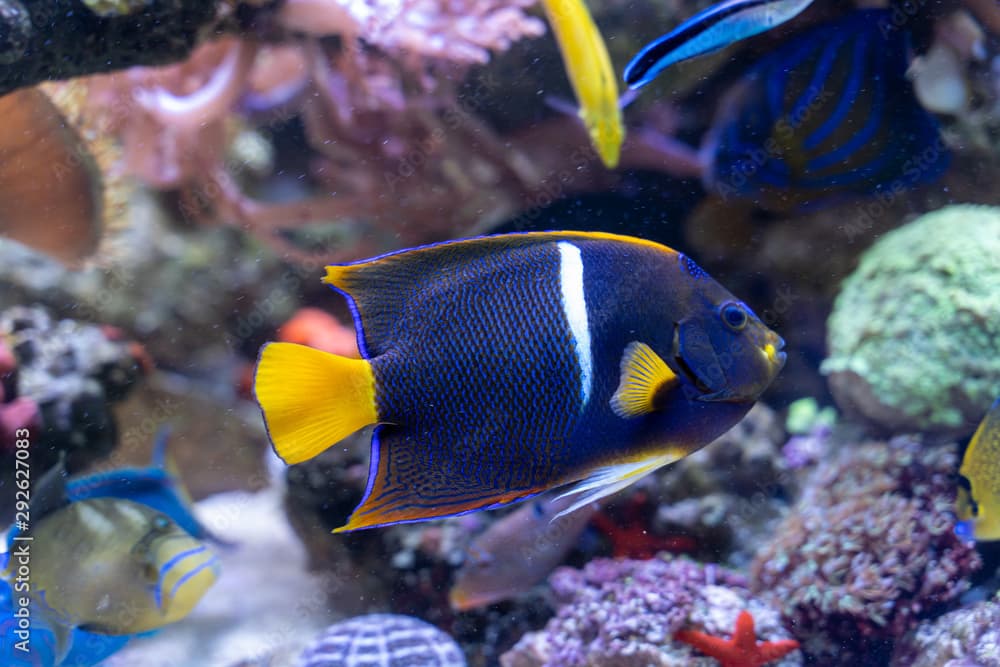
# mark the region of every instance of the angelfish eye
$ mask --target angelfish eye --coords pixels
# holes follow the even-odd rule
[[[749,319],[746,310],[738,304],[728,303],[723,305],[721,312],[721,316],[727,327],[734,331],[740,331],[745,327]]]

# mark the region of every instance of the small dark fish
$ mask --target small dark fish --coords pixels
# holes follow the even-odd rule
[[[465,561],[455,576],[455,581],[449,593],[451,608],[460,611],[472,609],[515,597],[530,590],[558,566],[577,542],[581,534],[599,507],[595,502],[565,514],[560,514],[572,505],[572,498],[560,496],[553,499],[532,501],[494,523],[483,533],[474,539],[468,548]]]
[[[905,74],[908,66],[909,44],[905,31],[882,32],[878,27],[887,10],[863,10],[815,27],[790,40],[756,64],[738,85],[702,146],[707,188],[726,198],[748,199],[772,210],[792,209],[828,200],[885,193],[894,196],[907,189],[938,179],[950,162],[935,119],[921,107]]]
[[[969,486],[959,485],[957,504],[957,515],[960,522],[957,531],[961,537],[984,541],[1000,540],[1000,399],[997,399],[984,418],[967,447],[959,472]]]
[[[647,45],[629,62],[624,71],[624,80],[629,87],[634,90],[646,85],[668,67],[682,61],[719,50],[739,41],[771,29],[792,19],[812,4],[813,0],[726,0],[710,7],[687,20],[670,32]]]
[[[633,237],[581,232],[539,232],[474,238],[395,252],[358,263],[327,267],[326,282],[347,296],[354,313],[362,359],[348,359],[290,343],[272,343],[261,349],[254,387],[276,454],[289,464],[308,460],[360,428],[375,423],[368,484],[363,500],[341,531],[451,516],[522,500],[556,487],[577,482],[569,492],[581,496],[571,510],[611,493],[705,445],[739,421],[784,364],[783,340],[686,256],[664,246]]]

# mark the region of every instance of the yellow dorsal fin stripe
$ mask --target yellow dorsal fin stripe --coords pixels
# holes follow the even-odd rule
[[[288,464],[298,463],[312,458],[354,432],[377,421],[374,375],[369,361],[342,357],[301,345],[289,343],[272,343],[263,347],[258,360],[254,384],[255,397],[261,408],[272,444],[277,455]]]
[[[355,271],[387,261],[402,259],[406,256],[415,257],[422,253],[454,249],[464,245],[501,246],[508,243],[568,240],[596,240],[626,243],[674,256],[679,254],[676,250],[657,242],[637,237],[605,232],[561,231],[516,232],[504,234],[487,235],[440,242],[394,251],[375,257],[346,264],[330,265],[325,266],[326,272],[322,282],[345,290],[345,279]]]
[[[615,414],[625,419],[649,413],[655,410],[655,400],[658,393],[679,383],[679,379],[661,358],[645,343],[634,341],[626,346],[622,358],[620,368],[620,383],[610,402]]]

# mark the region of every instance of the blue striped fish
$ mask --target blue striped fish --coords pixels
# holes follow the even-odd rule
[[[701,147],[708,158],[705,177],[707,187],[725,197],[749,198],[765,208],[781,210],[809,205],[829,199],[889,193],[892,197],[906,189],[934,181],[944,173],[949,161],[934,118],[920,106],[905,75],[908,66],[909,40],[903,31],[880,32],[879,22],[885,18],[888,10],[861,10],[813,28],[792,39],[754,65],[740,83]]]
[[[813,0],[728,0],[712,6],[685,21],[675,29],[644,47],[627,65],[624,71],[624,79],[629,88],[635,90],[648,84],[669,66],[688,59],[714,52],[742,40],[769,30],[794,18],[812,4]]]
[[[166,516],[146,506],[120,499],[96,498],[71,503],[40,520],[30,533],[33,543],[31,562],[32,598],[49,620],[64,626],[103,634],[126,635],[146,632],[176,621],[188,614],[218,575],[219,560],[211,549],[182,530]]]
[[[559,486],[577,483],[566,492],[579,498],[565,513],[612,492],[708,443],[741,419],[784,364],[783,342],[744,305],[680,252],[642,239],[595,232],[534,232],[465,239],[396,252],[353,264],[327,267],[325,282],[346,296],[353,310],[362,359],[348,359],[289,343],[270,343],[261,349],[253,387],[277,455],[290,464],[310,459],[358,429],[375,423],[369,477],[363,500],[340,531],[445,517],[515,502]]]

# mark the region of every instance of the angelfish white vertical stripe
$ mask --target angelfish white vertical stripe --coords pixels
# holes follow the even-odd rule
[[[591,341],[584,289],[582,256],[579,248],[571,243],[562,241],[557,244],[560,254],[560,283],[563,308],[574,340],[575,350],[580,371],[581,383],[582,409],[588,404],[591,393],[593,380]]]

